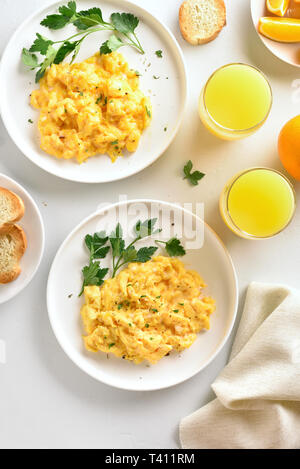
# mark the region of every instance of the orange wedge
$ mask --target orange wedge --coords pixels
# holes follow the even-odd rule
[[[261,17],[259,21],[258,29],[261,34],[272,40],[280,42],[291,43],[300,42],[300,19],[288,18],[262,17]]]
[[[275,14],[275,15],[283,17],[287,11],[287,10],[289,6],[290,0],[266,0],[266,5],[269,12]]]

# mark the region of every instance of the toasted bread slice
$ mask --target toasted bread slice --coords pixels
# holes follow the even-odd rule
[[[5,224],[0,227],[0,284],[5,284],[15,280],[19,276],[21,269],[19,264],[22,257],[23,256],[27,246],[27,242],[25,232],[17,225],[9,224]]]
[[[7,189],[0,187],[0,225],[7,223],[13,223],[20,220],[24,215],[25,210],[23,201],[19,196],[12,192]]]
[[[180,6],[179,20],[181,31],[184,39],[193,45],[197,45],[206,43],[215,39],[226,23],[226,8],[223,0],[187,0]]]

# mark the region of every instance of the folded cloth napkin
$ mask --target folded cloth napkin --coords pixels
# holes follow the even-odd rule
[[[300,449],[300,292],[283,286],[252,283],[248,290],[243,314],[228,364],[215,381],[212,386],[217,398],[213,401],[182,421],[180,425],[180,436],[183,449]]]

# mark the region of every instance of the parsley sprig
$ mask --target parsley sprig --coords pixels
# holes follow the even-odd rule
[[[133,262],[144,263],[150,260],[157,250],[158,246],[152,246],[137,248],[136,244],[141,240],[160,233],[162,230],[156,228],[157,218],[152,218],[143,222],[139,220],[134,227],[134,232],[135,236],[132,242],[126,246],[121,225],[118,223],[115,230],[108,237],[104,231],[91,235],[86,235],[85,240],[85,245],[89,251],[90,257],[89,264],[82,269],[83,279],[82,287],[79,296],[82,295],[85,286],[95,285],[100,286],[104,283],[104,279],[108,273],[109,268],[101,268],[100,260],[105,258],[110,251],[112,255],[112,278],[114,278],[119,270],[127,264]],[[173,237],[167,242],[160,240],[154,240],[158,244],[163,244],[167,252],[170,257],[183,256],[186,252],[179,239]]]
[[[149,261],[158,248],[154,246],[147,247],[143,247],[137,250],[134,245],[139,241],[152,235],[160,232],[162,230],[156,230],[155,227],[157,220],[156,218],[147,220],[144,222],[138,221],[134,227],[135,237],[134,239],[126,248],[122,230],[120,223],[118,224],[115,231],[111,235],[109,239],[112,248],[113,268],[112,277],[115,277],[118,270],[126,264],[132,262],[139,262],[143,263]]]
[[[205,175],[205,174],[199,171],[196,171],[192,172],[193,166],[193,164],[191,160],[189,160],[184,167],[184,175],[185,175],[184,179],[188,179],[191,184],[195,186],[198,185],[199,180],[201,180]]]
[[[85,238],[85,244],[89,251],[90,255],[90,259],[89,264],[82,269],[83,279],[82,287],[79,296],[81,296],[84,290],[85,286],[97,285],[100,286],[104,283],[104,279],[107,274],[109,270],[108,268],[101,268],[100,265],[99,259],[104,259],[108,253],[110,248],[109,246],[104,246],[107,244],[108,238],[103,231],[95,234],[92,236],[88,234]]]
[[[36,38],[30,49],[23,48],[22,53],[22,62],[32,70],[37,69],[36,78],[36,83],[42,78],[47,68],[53,64],[59,64],[68,56],[72,54],[71,64],[73,63],[79,52],[82,43],[86,37],[93,33],[104,30],[113,32],[109,39],[103,43],[100,49],[100,54],[108,54],[124,46],[129,45],[137,49],[140,53],[144,54],[144,51],[138,38],[135,31],[139,23],[139,19],[130,13],[113,13],[109,22],[104,21],[101,9],[96,7],[81,11],[77,11],[77,6],[75,1],[69,1],[67,5],[60,6],[57,14],[51,14],[42,20],[41,25],[46,27],[51,30],[58,30],[63,28],[68,25],[72,24],[77,28],[78,32],[67,38],[59,41],[54,41],[36,32]],[[42,57],[44,61],[40,62],[36,54],[39,53]]]

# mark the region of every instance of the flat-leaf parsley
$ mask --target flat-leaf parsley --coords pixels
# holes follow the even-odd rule
[[[38,69],[36,76],[36,83],[42,78],[47,68],[53,64],[60,64],[66,57],[72,53],[71,63],[75,60],[84,39],[92,33],[100,31],[111,31],[117,34],[112,34],[108,40],[104,42],[100,48],[100,54],[108,54],[124,46],[132,46],[144,55],[144,51],[138,38],[135,31],[139,23],[139,19],[130,13],[113,13],[109,22],[104,21],[101,9],[97,7],[91,8],[87,10],[77,11],[77,6],[75,1],[69,1],[67,5],[59,6],[57,14],[51,14],[42,20],[41,25],[51,30],[58,30],[63,28],[68,25],[72,24],[76,27],[78,32],[67,38],[59,41],[54,41],[36,32],[36,38],[29,49],[23,48],[22,53],[22,62],[31,69]],[[35,52],[45,57],[40,64]]]
[[[192,172],[193,164],[191,160],[189,160],[184,167],[184,179],[188,179],[192,185],[196,186],[201,179],[205,176],[205,174],[199,171],[196,171]]]

